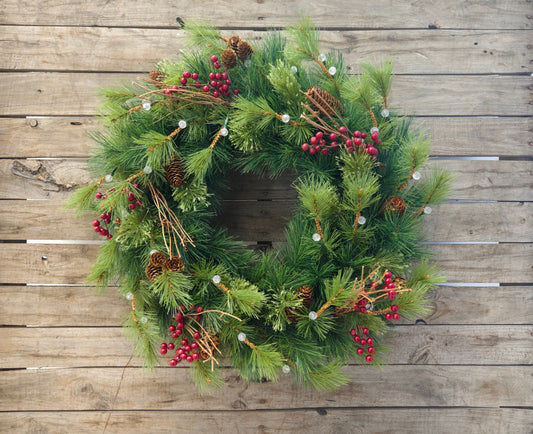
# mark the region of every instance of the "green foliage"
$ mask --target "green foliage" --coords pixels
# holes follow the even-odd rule
[[[436,267],[428,262],[428,246],[421,243],[424,208],[444,202],[452,180],[447,172],[423,167],[431,152],[426,136],[414,130],[409,119],[378,115],[388,104],[392,81],[392,62],[386,61],[377,67],[362,62],[363,74],[350,76],[340,53],[320,51],[318,30],[306,17],[283,33],[268,32],[253,47],[253,53],[227,72],[231,80],[230,92],[239,88],[240,95],[206,92],[196,87],[192,78],[183,85],[183,71],[197,72],[199,83],[210,83],[209,74],[218,72],[209,58],[221,55],[228,45],[218,29],[209,24],[189,21],[184,25],[190,49],[177,60],[161,61],[156,67],[164,76],[162,89],[149,79],[100,90],[103,129],[91,135],[97,146],[89,161],[90,171],[97,181],[74,192],[66,205],[80,213],[110,214],[101,223],[113,237],[104,242],[88,277],[100,290],[114,284],[132,306],[125,320],[125,329],[148,368],[159,361],[159,343],[170,341],[169,326],[181,328],[175,344],[200,332],[202,347],[223,360],[227,357],[245,381],[277,380],[287,364],[296,381],[320,390],[332,390],[349,382],[341,367],[353,361],[367,364],[347,330],[366,327],[374,341],[376,367],[383,363],[386,349],[378,341],[390,328],[383,314],[395,303],[403,317],[415,318],[428,312],[428,292],[443,279]],[[268,252],[254,252],[215,225],[213,218],[220,209],[221,193],[226,189],[225,176],[232,170],[277,176],[288,171],[296,174],[294,186],[300,205],[285,229],[285,242]],[[189,372],[199,391],[222,387],[224,380],[215,360],[195,360]],[[340,101],[333,114],[309,108],[305,94],[314,85]],[[399,291],[393,302],[382,289],[385,270],[407,279],[406,290]],[[380,130],[377,157],[364,152],[374,125]],[[301,148],[321,131],[326,141],[314,155]],[[337,134],[338,147],[322,154],[331,132]],[[405,212],[386,208],[392,197],[405,202]],[[159,274],[156,278],[147,267],[153,258],[159,258]],[[183,168],[168,167],[175,157],[183,162]],[[357,145],[355,131],[367,134]],[[423,177],[415,181],[412,174],[420,170]],[[151,103],[149,111],[142,107],[144,100]],[[175,86],[170,96],[163,88]],[[170,184],[171,175],[180,182]],[[351,139],[353,150],[344,140]],[[228,137],[220,134],[227,127]],[[151,256],[154,250],[164,255]]]

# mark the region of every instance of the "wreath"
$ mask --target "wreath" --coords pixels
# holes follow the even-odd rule
[[[136,340],[135,348],[149,368],[162,361],[173,367],[185,361],[199,390],[224,384],[221,368],[230,364],[245,381],[276,380],[282,375],[292,374],[295,380],[322,390],[333,389],[350,381],[341,368],[352,361],[373,365],[382,364],[384,349],[379,340],[401,317],[414,318],[428,311],[426,293],[442,279],[421,240],[421,219],[445,198],[450,175],[436,169],[419,172],[431,152],[426,137],[412,128],[410,120],[390,113],[389,104],[393,65],[389,60],[376,67],[363,62],[360,75],[350,74],[339,52],[321,53],[318,31],[309,20],[304,19],[282,32],[269,33],[253,43],[238,36],[225,37],[213,26],[201,23],[185,23],[190,49],[177,61],[161,61],[149,75],[130,84],[102,89],[102,130],[92,135],[98,147],[88,163],[98,181],[74,192],[68,205],[82,211],[97,212],[91,227],[105,239],[88,278],[99,288],[116,287],[132,308],[125,318],[125,330]],[[286,243],[264,252],[251,250],[212,222],[220,208],[227,173],[234,170],[277,176],[288,171],[294,174],[299,207],[285,229]]]

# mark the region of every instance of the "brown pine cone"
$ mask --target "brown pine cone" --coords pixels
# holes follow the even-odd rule
[[[158,276],[162,274],[164,268],[150,264],[146,267],[145,273],[149,280],[154,281]]]
[[[311,86],[305,94],[307,100],[311,105],[314,108],[323,114],[335,117],[343,113],[343,108],[339,100],[338,100],[332,95],[326,91],[322,89],[315,86]]]
[[[164,267],[167,260],[167,258],[165,254],[161,252],[155,252],[150,255],[150,259],[149,260],[151,265],[163,268]]]
[[[382,214],[389,212],[397,214],[400,218],[403,215],[406,209],[406,203],[402,198],[398,197],[391,197],[386,200],[381,209]]]
[[[241,39],[238,43],[236,52],[239,58],[240,59],[244,61],[245,60],[252,55],[253,51],[252,47],[248,42]]]
[[[313,299],[314,294],[313,292],[313,288],[309,285],[301,285],[296,291],[298,295],[298,298],[302,299],[302,302],[305,307],[309,307]]]
[[[165,173],[168,183],[173,186],[177,188],[183,185],[185,178],[185,169],[182,161],[179,157],[175,156],[172,161],[169,165],[165,166]]]
[[[230,37],[227,44],[229,49],[231,49],[235,52],[237,52],[238,48],[238,44],[241,39],[239,36],[235,35],[235,36]]]
[[[406,285],[406,279],[402,277],[398,276],[397,276],[393,278],[393,282],[395,285],[395,290],[399,290],[403,289]]]
[[[171,271],[178,272],[182,271],[184,269],[184,265],[182,259],[179,257],[175,256],[167,260],[166,263],[166,268],[167,268]]]
[[[229,48],[223,51],[221,58],[221,62],[223,67],[227,70],[231,69],[235,67],[237,63],[237,57],[236,52]]]
[[[285,312],[286,317],[289,322],[294,324],[295,323],[298,321],[298,318],[296,314],[298,313],[300,313],[295,310],[290,309],[286,309]]]
[[[161,88],[164,86],[163,81],[165,78],[165,74],[162,72],[157,70],[153,70],[149,73],[149,77],[156,86],[156,87]]]
[[[206,340],[206,344],[209,348],[211,352],[211,356],[205,349],[201,349],[199,352],[200,356],[202,360],[206,360],[208,359],[217,352],[217,349],[220,344],[220,340],[218,335],[213,335],[209,337],[211,338]]]

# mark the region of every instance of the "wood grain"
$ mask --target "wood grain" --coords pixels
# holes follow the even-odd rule
[[[157,368],[152,374],[137,368],[76,368],[0,371],[2,390],[0,396],[0,411],[75,410],[110,410],[118,387],[121,382],[120,390],[113,408],[119,410],[155,409],[160,410],[237,410],[314,408],[357,407],[416,407],[420,406],[439,407],[462,406],[491,407],[506,406],[527,407],[533,404],[531,389],[531,366],[407,366],[385,366],[382,370],[370,369],[366,366],[348,366],[345,371],[353,382],[333,392],[319,392],[296,385],[286,376],[276,383],[245,384],[230,369],[224,374],[229,384],[222,390],[209,395],[199,396],[192,385],[187,368]]]
[[[533,163],[529,161],[477,161],[449,159],[428,163],[425,170],[421,170],[423,177],[435,167],[448,170],[454,178],[449,196],[449,200],[486,200],[529,201],[533,200],[532,177]],[[52,160],[34,159],[30,160],[18,159],[1,159],[0,164],[0,196],[4,199],[47,199],[64,200],[78,187],[94,181],[87,172],[86,160],[76,160],[56,159]],[[273,180],[252,175],[235,174],[229,178],[232,188],[226,197],[235,200],[273,199],[277,200],[294,199],[295,193],[290,186],[295,177],[291,174],[285,174]]]
[[[74,286],[0,286],[0,296],[3,301],[0,305],[0,325],[17,326],[39,326],[70,327],[97,324],[101,326],[120,326],[122,316],[129,311],[129,304],[111,287],[105,294],[96,293],[94,287]],[[529,286],[483,287],[438,286],[430,295],[431,312],[427,315],[419,317],[428,324],[437,325],[469,325],[510,324],[523,325],[532,324],[533,292]],[[401,324],[414,324],[417,319],[402,319]],[[499,302],[494,302],[495,297]]]
[[[494,117],[424,117],[414,119],[414,125],[431,137],[432,156],[500,156],[513,157],[530,155],[532,151],[533,135],[533,117],[522,118]],[[41,117],[37,118],[0,118],[0,158],[47,158],[88,157],[94,144],[88,134],[101,126],[96,117]]]
[[[399,325],[383,339],[378,339],[379,343],[393,350],[383,356],[383,362],[387,364],[428,365],[524,365],[533,363],[533,327],[516,325],[432,326],[417,325],[415,326]],[[0,329],[0,345],[3,350],[0,354],[0,369],[12,369],[34,367],[63,367],[122,366],[128,363],[133,350],[132,342],[125,339],[122,327],[104,328],[106,327],[74,328],[53,327],[49,328],[8,327]],[[129,364],[142,367],[142,360],[136,357]],[[164,367],[173,355],[169,354],[161,359],[161,363]]]
[[[533,268],[530,261],[533,256],[533,243],[522,244],[436,244],[427,246],[434,254],[434,258],[443,269],[443,273],[450,282],[491,283],[516,283],[533,282]],[[86,282],[86,277],[98,251],[97,245],[26,244],[8,243],[3,246],[3,265],[0,271],[0,283],[63,284],[82,284]]]
[[[507,242],[520,242],[533,239],[533,206],[532,202],[498,203],[451,203],[434,207],[432,214],[424,216],[424,228],[425,240],[430,241]],[[0,204],[0,240],[91,240],[102,241],[102,237],[95,234],[92,230],[91,222],[97,214],[88,213],[77,218],[74,213],[63,209],[63,202],[55,200],[32,201],[18,200],[2,200]],[[284,241],[284,227],[297,205],[295,201],[223,201],[221,214],[215,219],[215,224],[227,227],[231,234],[243,240],[272,241]],[[53,230],[48,226],[53,222],[58,222],[62,230]]]
[[[531,29],[532,24],[523,1],[513,0],[498,2],[487,0],[470,0],[466,3],[458,0],[443,2],[414,2],[407,0],[395,1],[393,5],[387,0],[376,0],[370,9],[364,0],[337,0],[328,4],[327,9],[322,2],[295,0],[280,2],[273,0],[260,0],[253,3],[243,0],[233,1],[230,9],[225,1],[219,0],[209,2],[210,9],[217,12],[208,17],[217,25],[232,28],[269,28],[283,26],[299,20],[303,10],[318,26],[332,28],[414,28]],[[98,0],[88,3],[81,0],[70,0],[67,8],[61,0],[42,0],[38,5],[28,0],[4,0],[0,7],[0,24],[42,25],[66,25],[175,28],[179,20],[197,20],[205,15],[205,4],[191,3],[185,8],[179,3],[156,0],[149,3],[132,3],[127,0],[116,0],[112,2]]]
[[[512,116],[529,116],[533,114],[533,107],[528,87],[532,85],[532,78],[527,76],[488,75],[476,76],[434,75],[396,76],[391,95],[391,107],[400,114],[423,116],[455,115],[468,116],[495,116],[499,115]],[[0,106],[0,116],[86,116],[95,114],[98,100],[94,90],[99,87],[116,85],[121,82],[129,83],[145,74],[118,73],[19,72],[1,72],[0,92],[4,97]]]
[[[351,408],[341,409],[329,408],[327,409],[312,409],[233,411],[125,411],[109,412],[101,411],[79,412],[17,412],[3,413],[0,422],[0,430],[4,432],[22,432],[87,433],[102,432],[107,422],[107,431],[115,433],[141,433],[152,432],[156,428],[158,433],[175,433],[184,423],[177,424],[177,419],[184,421],[194,421],[194,430],[226,433],[246,432],[263,433],[290,433],[299,432],[323,434],[352,434],[406,432],[417,434],[437,433],[442,434],[455,434],[458,427],[468,427],[469,434],[500,434],[504,433],[523,434],[530,433],[533,426],[533,411],[529,409],[489,408],[404,408],[385,409],[365,408]]]
[[[440,74],[521,73],[531,71],[530,59],[533,54],[524,42],[531,36],[530,31],[520,30],[509,31],[493,30],[474,31],[470,30],[367,30],[363,31],[325,31],[320,34],[320,46],[324,51],[337,50],[344,54],[346,64],[359,71],[358,63],[362,60],[378,63],[388,58],[393,60],[395,74]],[[32,26],[28,27],[4,26],[0,49],[5,54],[0,61],[0,68],[8,70],[87,71],[137,72],[150,70],[160,59],[175,58],[180,50],[185,48],[186,34],[182,31],[176,38],[176,31],[171,29],[77,27]],[[245,31],[238,34],[254,43],[259,43],[266,33]],[[82,44],[86,49],[83,56],[79,56],[79,48]],[[230,37],[234,32],[224,30],[223,35]]]

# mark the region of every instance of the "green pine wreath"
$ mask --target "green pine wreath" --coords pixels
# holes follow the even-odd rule
[[[238,36],[224,37],[210,24],[186,23],[191,50],[182,53],[180,61],[162,61],[149,75],[130,84],[101,90],[103,130],[93,135],[98,147],[88,163],[99,181],[75,191],[68,204],[79,210],[97,212],[92,228],[105,238],[88,280],[103,289],[114,285],[131,306],[124,328],[136,340],[136,350],[150,368],[160,362],[173,366],[186,362],[199,389],[224,385],[222,368],[230,364],[246,381],[275,380],[286,374],[318,389],[333,389],[350,381],[341,368],[351,361],[377,366],[385,360],[380,339],[400,317],[414,318],[428,311],[426,294],[441,279],[421,241],[421,221],[432,205],[445,200],[450,175],[436,169],[420,171],[431,152],[426,137],[412,128],[409,120],[388,112],[393,67],[389,60],[378,67],[362,63],[360,75],[350,75],[339,52],[320,52],[318,30],[306,19],[282,32],[273,32],[252,43]],[[265,252],[253,251],[212,223],[226,186],[225,175],[234,170],[278,176],[286,171],[294,174],[299,207],[285,229],[286,243]]]

